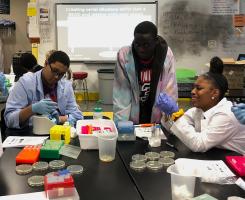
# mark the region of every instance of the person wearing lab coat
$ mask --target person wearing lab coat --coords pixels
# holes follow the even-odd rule
[[[171,49],[163,38],[157,34],[157,29],[156,25],[148,21],[143,21],[136,26],[134,32],[134,38],[132,45],[123,47],[118,51],[113,84],[113,104],[114,122],[132,120],[134,124],[145,123],[160,123],[164,115],[156,105],[155,106],[156,99],[162,92],[167,93],[170,97],[176,101],[178,96],[175,65],[174,64],[174,56]]]
[[[228,149],[245,155],[245,125],[239,123],[231,110],[233,105],[232,102],[227,100],[224,96],[228,88],[228,83],[226,78],[222,75],[223,69],[223,65],[218,57],[215,57],[213,63],[210,61],[210,71],[199,76],[195,82],[193,90],[191,91],[193,108],[189,109],[184,115],[174,122],[170,128],[171,132],[175,135],[188,147],[195,152],[205,152],[214,147]]]
[[[21,128],[29,125],[30,127],[32,124],[32,116],[37,114],[42,115],[52,115],[57,119],[57,123],[62,124],[67,121],[73,126],[76,122],[76,121],[83,118],[81,112],[78,108],[75,100],[71,82],[63,78],[69,69],[70,61],[69,57],[65,52],[61,51],[54,51],[49,57],[43,69],[35,73],[29,72],[23,75],[16,83],[10,94],[6,103],[6,107],[4,115],[5,122],[8,128]]]

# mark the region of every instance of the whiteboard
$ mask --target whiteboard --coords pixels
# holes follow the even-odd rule
[[[68,4],[66,3],[56,4],[56,39],[57,49],[65,51],[69,56],[72,61],[95,62],[115,62],[117,51],[123,46],[132,44],[133,38],[134,27],[139,23],[146,20],[157,24],[157,1],[152,2],[134,3],[90,3]]]

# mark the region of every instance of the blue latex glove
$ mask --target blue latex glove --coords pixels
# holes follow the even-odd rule
[[[76,123],[77,119],[76,121],[76,117],[75,119],[72,115],[69,115],[67,120],[69,123],[69,125],[74,127]]]
[[[5,82],[6,79],[4,74],[1,72],[0,73],[0,91],[2,96],[7,96],[8,94],[8,93]]]
[[[156,102],[156,106],[162,111],[160,112],[164,112],[167,115],[172,115],[172,113],[177,112],[179,109],[176,102],[169,96],[165,93],[160,93],[158,97]]]
[[[49,113],[49,116],[48,116],[50,120],[56,124],[59,124],[59,114],[57,110],[53,111],[50,115]]]
[[[231,109],[231,110],[234,114],[237,119],[241,124],[245,124],[245,105],[244,103],[240,103],[236,105],[234,105]]]
[[[43,99],[38,102],[33,104],[32,105],[32,112],[40,114],[49,114],[53,112],[58,108],[57,103],[53,101],[50,99]]]

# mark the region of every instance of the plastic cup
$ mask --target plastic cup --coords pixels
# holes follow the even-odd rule
[[[172,165],[167,168],[167,172],[171,174],[171,184],[172,196],[172,200],[184,200],[191,199],[194,195],[195,186],[196,178],[195,176],[190,176],[190,174],[188,174],[180,173],[177,169],[176,165]]]
[[[117,139],[117,135],[112,135],[98,134],[98,138],[99,154],[99,159],[104,162],[110,162],[114,160],[115,159],[116,145]]]

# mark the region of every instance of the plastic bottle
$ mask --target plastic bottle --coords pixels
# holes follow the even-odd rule
[[[103,110],[100,105],[102,101],[100,100],[99,99],[96,103],[96,104],[93,110],[93,119],[102,119],[103,117]]]
[[[93,111],[94,111],[93,114],[93,119],[102,119],[103,117],[103,111],[101,107],[95,107]]]

